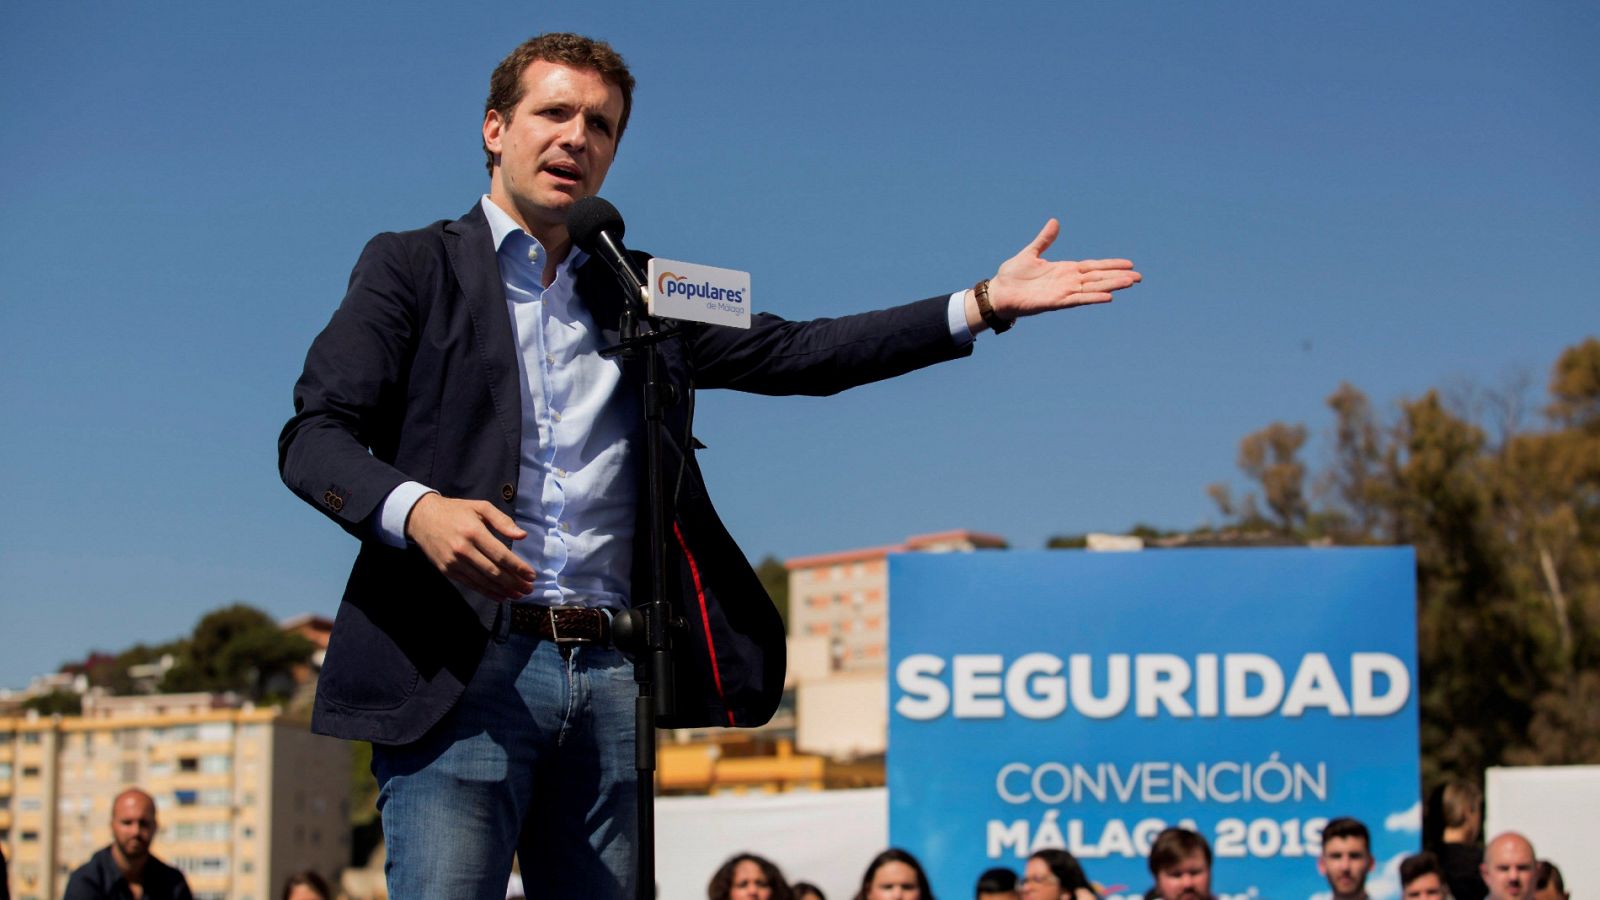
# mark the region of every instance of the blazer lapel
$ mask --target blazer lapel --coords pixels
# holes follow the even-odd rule
[[[448,257],[471,319],[477,351],[484,365],[492,401],[508,447],[514,458],[520,452],[521,430],[521,392],[518,387],[519,370],[516,361],[516,346],[489,225],[480,205],[475,204],[465,216],[445,226],[443,238]]]

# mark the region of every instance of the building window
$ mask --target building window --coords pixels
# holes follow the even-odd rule
[[[7,762],[0,762],[0,780],[11,780],[13,773],[13,768],[11,763]]]
[[[205,742],[216,742],[231,741],[233,737],[233,723],[207,723],[200,726],[198,730],[198,739]]]
[[[126,784],[136,783],[140,780],[138,776],[138,763],[135,761],[125,761],[121,763],[121,781]]]
[[[21,842],[26,843],[37,842],[40,834],[36,831],[30,830],[25,830],[20,832],[20,838]]]
[[[21,771],[21,776],[24,778],[38,778],[40,774],[40,769],[36,766],[24,766]]]
[[[192,806],[197,804],[198,800],[198,792],[193,790],[178,790],[174,792],[174,800],[176,805],[181,806]]]
[[[229,771],[231,766],[231,760],[229,756],[220,754],[213,754],[202,757],[199,762],[200,771],[208,773],[225,773]]]
[[[39,745],[42,741],[42,734],[38,732],[25,732],[22,736],[22,742],[26,745]]]
[[[198,725],[183,725],[171,726],[162,730],[161,735],[165,740],[174,741],[195,741],[199,735]]]
[[[197,757],[183,757],[178,759],[178,771],[185,773],[193,773],[199,771],[199,761]]]

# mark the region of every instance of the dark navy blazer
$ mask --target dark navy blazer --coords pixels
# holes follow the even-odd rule
[[[510,516],[519,476],[521,394],[515,344],[489,225],[476,203],[466,216],[409,232],[380,234],[368,243],[353,271],[345,299],[311,347],[294,392],[295,413],[279,436],[279,470],[290,489],[363,541],[339,607],[318,688],[312,728],[339,737],[397,744],[415,741],[446,714],[463,690],[500,622],[503,605],[450,583],[416,548],[393,549],[374,539],[374,518],[394,487],[413,479],[452,497],[488,500]],[[688,627],[676,633],[676,712],[662,727],[753,726],[769,720],[781,696],[786,658],[782,622],[745,557],[716,516],[695,459],[688,402],[671,406],[663,455],[670,485],[678,485],[670,514],[669,597]],[[684,398],[695,388],[724,387],[766,394],[825,395],[970,353],[949,337],[946,296],[863,314],[802,323],[758,313],[748,330],[691,324],[661,346],[663,371]],[[576,291],[593,315],[603,346],[616,342],[622,299],[615,279],[594,257],[577,271]],[[636,599],[648,598],[648,511],[641,508],[631,581]],[[641,390],[643,362],[625,364],[623,390]]]

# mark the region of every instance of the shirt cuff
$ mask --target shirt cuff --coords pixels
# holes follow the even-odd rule
[[[966,322],[965,298],[966,290],[951,293],[947,310],[947,321],[952,339],[958,347],[963,347],[974,342],[974,335]]]
[[[394,488],[384,500],[376,526],[376,537],[382,543],[392,547],[403,548],[407,546],[405,526],[410,513],[416,502],[424,495],[437,492],[419,482],[407,481]]]

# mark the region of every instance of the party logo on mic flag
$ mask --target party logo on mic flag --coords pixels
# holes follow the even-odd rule
[[[649,313],[654,316],[742,328],[749,328],[751,311],[750,292],[751,282],[750,273],[674,260],[652,258],[648,268]]]

